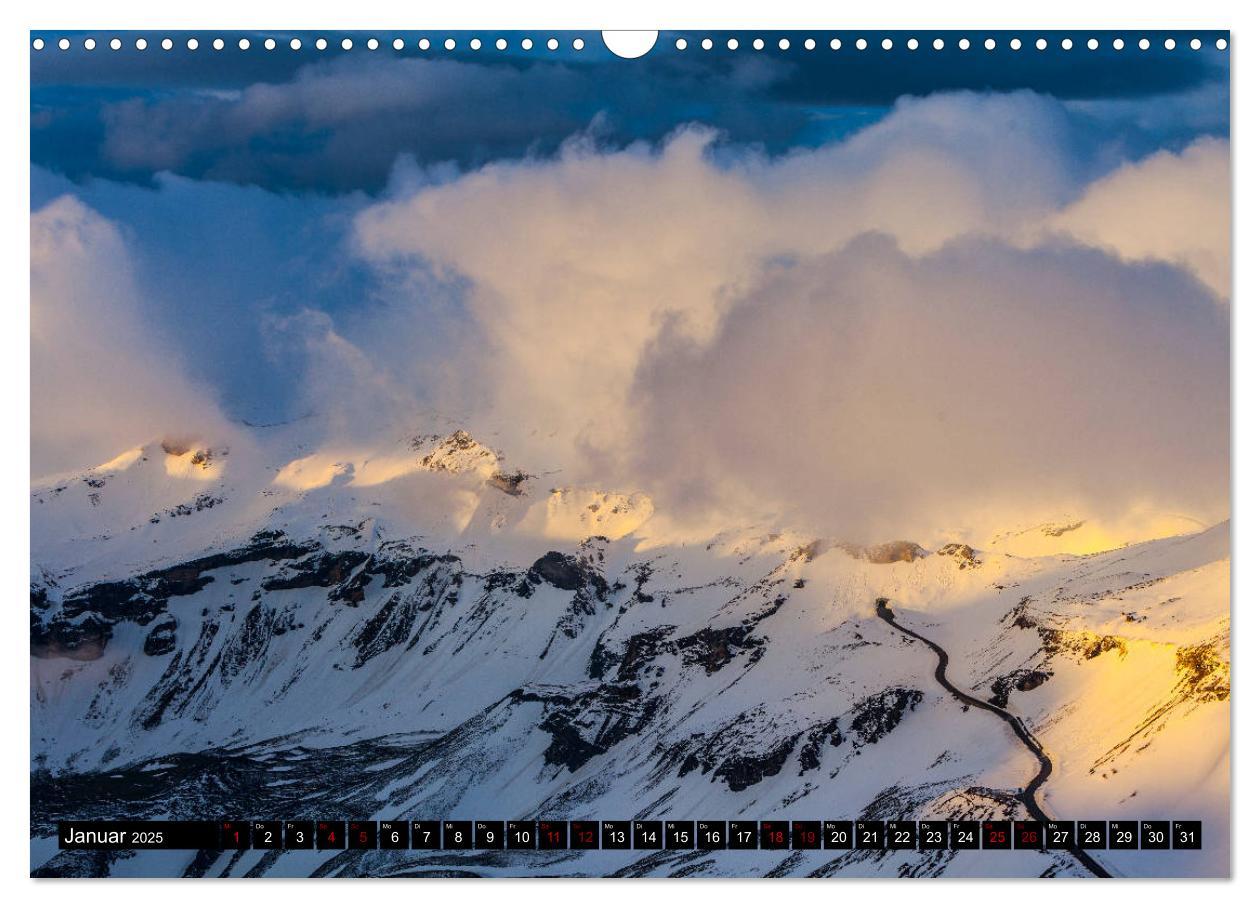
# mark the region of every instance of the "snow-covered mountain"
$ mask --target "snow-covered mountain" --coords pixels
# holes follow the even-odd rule
[[[929,549],[909,541],[816,539],[773,527],[733,527],[706,539],[676,538],[643,494],[567,486],[457,430],[422,433],[368,450],[162,442],[138,447],[93,470],[36,484],[32,491],[31,666],[32,870],[77,875],[617,874],[622,875],[1088,875],[1070,852],[428,852],[58,853],[53,836],[57,818],[769,819],[1026,817],[1019,795],[1038,771],[1037,759],[997,714],[968,706],[936,682],[934,652],[876,615],[876,600],[886,600],[899,623],[949,652],[948,680],[1023,722],[1054,763],[1036,798],[1053,818],[1203,819],[1204,851],[1095,853],[1112,875],[1223,875],[1229,872],[1229,524],[1092,555],[1021,557],[964,539]]]

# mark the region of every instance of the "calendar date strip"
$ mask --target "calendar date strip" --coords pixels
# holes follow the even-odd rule
[[[62,850],[432,850],[883,850],[1174,850],[1202,848],[1202,822],[1186,820],[1028,821],[828,820],[821,821],[751,820],[550,820],[516,821],[402,820],[388,821],[314,820],[262,821],[59,821],[57,842]]]

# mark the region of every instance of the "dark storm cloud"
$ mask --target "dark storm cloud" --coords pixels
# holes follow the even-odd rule
[[[1081,34],[1075,52],[1045,52],[1008,50],[1006,36],[995,52],[980,50],[983,35],[972,36],[974,51],[958,52],[954,33],[945,51],[893,49],[855,50],[853,34],[842,36],[843,50],[804,50],[798,36],[791,51],[725,52],[723,34],[712,52],[697,51],[699,36],[691,35],[689,52],[674,52],[671,35],[663,35],[657,51],[640,61],[618,61],[589,36],[587,51],[522,54],[515,35],[509,52],[432,51],[421,57],[410,34],[405,51],[314,52],[312,35],[303,35],[303,51],[234,52],[235,35],[224,52],[47,52],[35,55],[32,70],[32,161],[76,179],[92,176],[147,182],[158,171],[285,190],[381,190],[400,155],[425,164],[452,161],[464,168],[501,158],[551,154],[574,133],[589,131],[610,148],[640,139],[660,140],[685,123],[702,122],[720,130],[728,143],[761,145],[772,153],[834,140],[878,117],[896,98],[947,89],[1000,90],[1029,89],[1069,100],[1166,107],[1215,85],[1209,131],[1223,132],[1227,114],[1226,55],[1212,50],[1138,53],[1133,35],[1125,52],[1086,52]],[[1137,111],[1107,124],[1126,154],[1143,153],[1170,137]]]
[[[283,84],[257,83],[236,94],[119,102],[104,108],[105,137],[101,153],[106,163],[129,173],[166,170],[200,178],[274,186],[340,191],[381,188],[399,155],[410,155],[423,164],[450,161],[469,167],[497,158],[550,153],[565,139],[588,128],[596,118],[604,139],[616,143],[642,135],[661,136],[677,127],[676,115],[658,109],[655,96],[660,87],[619,72],[607,79],[562,63],[481,65],[449,60],[370,60],[343,58],[332,63],[311,65]],[[752,139],[761,129],[788,130],[802,115],[772,110],[762,123],[742,111],[734,86],[713,94],[693,80],[679,79],[678,90],[707,98],[691,110],[724,124],[735,139]],[[740,67],[739,83],[755,85],[774,78],[773,68],[752,61]]]
[[[924,95],[941,90],[1008,91],[1027,89],[1065,99],[1137,98],[1183,91],[1220,76],[1216,52],[1141,52],[1137,47],[1138,35],[1131,35],[1123,52],[1105,48],[1090,53],[1084,46],[1089,34],[1072,35],[1075,51],[1035,51],[1032,38],[1025,38],[1021,51],[1011,51],[1006,38],[992,51],[983,50],[984,33],[948,32],[948,47],[939,52],[928,48],[926,39],[916,52],[899,47],[887,52],[872,46],[862,52],[817,52],[795,56],[793,77],[774,86],[770,94],[779,100],[818,104],[857,104],[886,105],[902,95]],[[972,49],[961,53],[954,48],[966,36]],[[1069,33],[1061,33],[1052,39],[1056,43]]]

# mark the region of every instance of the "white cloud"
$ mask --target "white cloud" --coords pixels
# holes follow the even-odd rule
[[[1042,218],[1070,193],[1062,108],[1029,92],[999,96],[945,96],[901,103],[889,118],[843,143],[774,160],[751,155],[719,167],[707,152],[713,135],[702,129],[684,130],[656,151],[644,146],[603,154],[583,142],[572,142],[555,161],[494,164],[445,185],[420,189],[367,210],[358,220],[357,239],[364,254],[380,265],[408,261],[468,280],[467,302],[482,333],[483,349],[464,352],[490,388],[498,419],[527,411],[545,433],[561,428],[581,445],[582,456],[613,446],[624,433],[625,395],[645,347],[666,321],[700,339],[710,335],[722,312],[770,259],[826,252],[871,229],[886,230],[912,251],[929,251],[952,237],[979,230],[1005,231],[1020,223]]]
[[[137,444],[165,437],[210,438],[221,444],[231,433],[210,393],[198,384],[196,363],[181,362],[170,346],[146,324],[126,245],[116,227],[71,196],[63,196],[31,214],[31,467],[33,477],[100,464]]]
[[[1212,142],[1120,172],[1080,193],[1070,125],[1057,102],[1027,93],[944,96],[902,101],[888,118],[842,142],[774,160],[747,154],[716,161],[705,130],[685,130],[657,149],[640,146],[609,154],[575,141],[556,160],[493,164],[439,186],[411,187],[359,216],[356,237],[360,252],[382,269],[462,284],[477,330],[450,348],[447,389],[486,403],[469,418],[494,427],[515,461],[540,469],[562,466],[586,480],[650,490],[662,510],[771,512],[868,538],[1024,519],[1048,509],[1118,514],[1167,507],[1212,520],[1227,513],[1228,341],[1227,314],[1177,268],[1209,273],[1220,250],[1220,233],[1194,236],[1161,207],[1174,198],[1193,199],[1204,220],[1228,200]],[[426,331],[422,304],[391,323],[400,333]],[[1114,257],[1170,262],[1161,270]],[[1073,239],[1105,250],[1064,246],[1068,230]]]
[[[1021,251],[988,239],[968,239],[921,258],[904,255],[888,238],[870,234],[838,251],[772,271],[729,312],[715,338],[703,344],[665,334],[643,361],[632,398],[637,416],[631,471],[663,500],[719,518],[733,507],[866,542],[906,535],[928,542],[955,530],[973,542],[1047,514],[1068,512],[1116,524],[1150,508],[1216,521],[1228,514],[1228,324],[1221,309],[1193,282],[1165,269],[1135,268],[1081,247]]]
[[[566,470],[564,482],[651,492],[670,519],[770,515],[865,539],[1026,522],[1045,512],[1086,511],[1116,520],[1133,511],[1172,510],[1209,521],[1227,513],[1228,313],[1185,274],[1219,288],[1228,263],[1228,148],[1211,140],[1123,168],[1084,188],[1079,182],[1072,128],[1058,102],[1027,93],[941,96],[900,102],[889,117],[841,142],[773,159],[714,146],[709,130],[688,128],[661,145],[606,152],[576,138],[554,159],[498,163],[438,181],[398,181],[389,200],[368,207],[355,222],[354,244],[383,278],[378,304],[329,316],[314,310],[265,320],[264,334],[279,351],[300,351],[307,365],[294,375],[328,445],[360,444],[419,428],[430,407],[460,418],[531,472]],[[148,327],[124,240],[112,225],[67,196],[32,215],[33,470],[40,473],[99,462],[151,436],[228,431],[195,369]]]
[[[298,376],[298,401],[306,413],[319,415],[319,430],[326,439],[353,442],[369,441],[382,432],[389,433],[399,428],[397,421],[405,421],[421,408],[418,400],[405,376],[409,375],[405,361],[384,361],[352,343],[338,332],[329,314],[311,309],[304,309],[292,315],[264,318],[263,329],[270,348],[281,354],[297,349],[302,370]]]
[[[1230,155],[1227,141],[1204,138],[1179,153],[1163,151],[1119,169],[1090,185],[1080,199],[1049,220],[1049,228],[1060,230],[1085,243],[1106,248],[1129,260],[1155,259],[1188,268],[1225,300],[1230,296]]]

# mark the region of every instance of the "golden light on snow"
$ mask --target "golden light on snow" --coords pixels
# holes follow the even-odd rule
[[[339,458],[331,457],[326,453],[320,452],[301,458],[295,459],[283,467],[273,480],[273,484],[297,491],[305,491],[330,485],[334,478],[346,470],[347,463]]]
[[[167,475],[175,478],[196,480],[202,482],[207,482],[221,478],[223,471],[223,458],[211,450],[201,449],[191,449],[178,454],[164,453],[164,467]]]
[[[416,459],[407,457],[371,456],[363,452],[320,452],[296,459],[285,465],[276,475],[273,484],[297,491],[306,491],[327,486],[339,477],[347,478],[347,484],[356,487],[368,487],[383,484],[417,471]]]
[[[144,455],[144,448],[140,446],[125,451],[108,461],[95,468],[95,472],[108,472],[125,470],[138,461]]]
[[[1108,518],[1066,516],[1001,534],[988,541],[987,547],[1009,554],[1024,557],[1035,557],[1057,555],[1090,555],[1145,541],[1199,532],[1206,528],[1202,521],[1186,515],[1172,514],[1145,507],[1137,507],[1122,515]]]
[[[415,456],[404,456],[378,455],[367,457],[355,464],[354,477],[350,484],[357,487],[369,487],[386,483],[417,471],[417,465]]]
[[[533,505],[523,524],[523,528],[532,530],[545,538],[577,541],[595,535],[604,536],[612,540],[620,539],[640,528],[654,513],[653,501],[646,495],[638,493],[629,494],[588,489],[554,489],[545,502]]]

